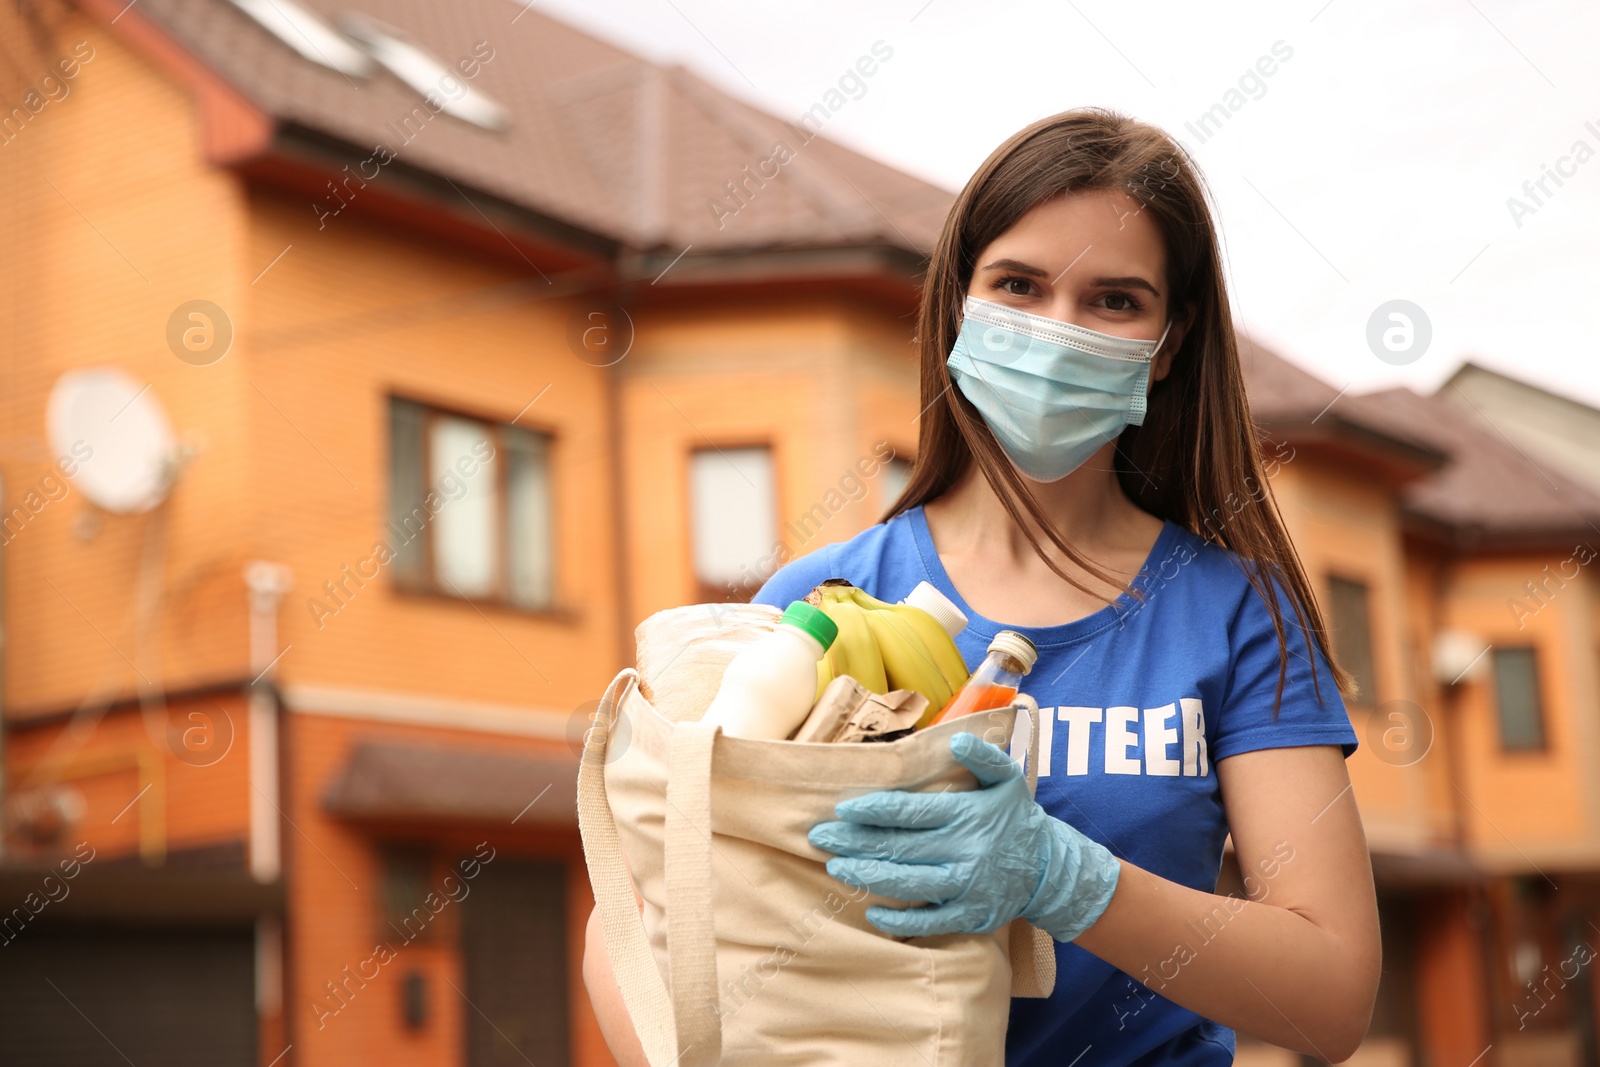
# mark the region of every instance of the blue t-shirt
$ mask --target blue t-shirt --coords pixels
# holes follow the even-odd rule
[[[1001,628],[1019,631],[1036,643],[1040,657],[1023,686],[1041,707],[1039,802],[1045,809],[1136,866],[1196,890],[1215,892],[1228,827],[1215,770],[1216,762],[1239,753],[1274,747],[1339,744],[1348,758],[1358,741],[1322,656],[1297,624],[1286,593],[1278,589],[1289,639],[1289,667],[1278,717],[1272,718],[1280,657],[1270,614],[1231,554],[1173,523],[1166,522],[1135,584],[1146,596],[1142,602],[1125,593],[1116,602],[1065,626],[1010,626],[975,613],[953,586],[935,550],[921,507],[785,565],[761,588],[754,601],[783,607],[829,577],[844,578],[881,600],[898,601],[925,579],[954,601],[971,621],[956,641],[970,668],[981,662],[990,641]],[[1051,998],[1013,1000],[1007,1047],[1008,1067],[1149,1067],[1209,1067],[1233,1062],[1234,1031],[1191,1012],[1073,943],[1056,943],[1058,978]],[[1145,979],[1158,989],[1163,975],[1153,971]],[[1309,664],[1316,656],[1318,697]]]

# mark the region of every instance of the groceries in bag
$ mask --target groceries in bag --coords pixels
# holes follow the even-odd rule
[[[913,605],[885,603],[843,580],[833,578],[816,587],[805,599],[822,609],[838,627],[838,638],[818,668],[817,696],[834,677],[848,674],[872,692],[882,694],[905,688],[919,692],[929,701],[930,711],[943,707],[968,678],[966,664],[944,625],[927,611]]]
[[[977,712],[1010,706],[1016,701],[1022,678],[1028,674],[1037,660],[1037,649],[1027,637],[1014,631],[1001,630],[991,642],[986,658],[964,687],[960,689],[936,715],[934,721],[940,722]]]
[[[850,676],[839,676],[832,681],[790,740],[815,743],[895,740],[910,733],[927,710],[927,700],[920,693],[902,689],[882,695],[872,693]]]
[[[785,609],[777,627],[743,650],[728,663],[717,693],[701,720],[719,725],[728,736],[780,740],[788,737],[806,718],[815,702],[815,681],[818,664],[840,633],[835,624],[824,611],[798,600]]]
[[[733,737],[811,741],[892,741],[945,718],[1014,705],[1020,683],[1038,657],[1030,641],[1014,631],[1002,631],[990,646],[990,657],[970,678],[954,637],[967,627],[966,615],[930,583],[922,582],[897,605],[878,600],[843,579],[829,579],[782,613],[763,605],[699,605],[656,613],[638,626],[640,689],[672,721],[703,719]],[[912,707],[924,709],[915,720],[907,721]]]
[[[947,597],[930,583],[923,580],[899,603],[923,610],[933,617],[952,639],[966,628],[969,621],[966,615]]]

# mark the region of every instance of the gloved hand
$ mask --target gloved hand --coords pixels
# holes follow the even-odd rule
[[[840,821],[820,822],[807,835],[814,847],[837,854],[826,866],[830,875],[850,886],[897,899],[929,902],[928,906],[902,909],[872,906],[866,918],[889,935],[918,937],[946,933],[980,933],[994,930],[1020,916],[1062,942],[1070,941],[1095,922],[1109,905],[1121,868],[1111,851],[1045,812],[1030,795],[1021,767],[1001,749],[965,732],[950,739],[954,757],[977,777],[981,788],[966,792],[918,793],[887,790],[845,800],[835,807]]]

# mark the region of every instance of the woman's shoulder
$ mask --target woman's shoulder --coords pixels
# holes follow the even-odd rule
[[[1166,597],[1169,619],[1215,618],[1226,630],[1230,645],[1237,650],[1261,644],[1277,647],[1277,620],[1282,620],[1291,654],[1303,658],[1308,644],[1314,644],[1305,621],[1301,619],[1287,573],[1169,521],[1168,549],[1159,559],[1152,557],[1147,582],[1157,598]],[[1269,592],[1276,598],[1276,613],[1266,598]]]
[[[1257,566],[1246,557],[1179,524],[1167,521],[1165,549],[1153,554],[1147,569],[1147,580],[1158,590],[1172,588],[1179,591],[1181,599],[1192,599],[1205,605],[1208,615],[1224,614],[1235,619],[1251,600],[1260,600],[1260,595],[1251,577]],[[1281,600],[1290,594],[1280,578],[1274,578],[1273,583]]]
[[[903,512],[886,521],[869,527],[847,540],[826,545],[784,563],[763,585],[752,601],[782,607],[795,600],[801,599],[820,583],[831,578],[842,578],[878,597],[890,592],[896,600],[916,584],[913,580],[904,590],[897,589],[899,572],[911,573],[921,567],[911,523],[911,512]]]

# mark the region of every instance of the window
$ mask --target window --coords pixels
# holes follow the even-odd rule
[[[498,130],[506,125],[507,113],[504,107],[466,84],[456,71],[413,43],[403,38],[398,32],[367,16],[352,12],[342,16],[340,28],[364,46],[368,53],[397,78],[429,101],[430,106],[487,129]],[[285,0],[265,0],[275,7]]]
[[[369,74],[371,62],[367,55],[322,20],[319,16],[293,0],[232,0],[234,5],[307,60],[320,64],[345,74],[360,77]]]
[[[509,553],[509,596],[518,605],[550,605],[554,599],[552,562],[553,557],[552,532],[549,520],[551,495],[549,480],[548,439],[541,435],[514,428],[504,439],[507,468],[507,505],[508,535],[511,546],[521,546]]]
[[[389,543],[396,555],[391,565],[397,585],[404,589],[501,602],[528,609],[552,608],[555,600],[548,436],[515,426],[488,422],[428,408],[407,399],[390,399],[390,500]]]
[[[430,939],[434,931],[433,912],[424,904],[431,889],[430,880],[433,864],[432,854],[426,848],[395,845],[381,850],[381,881],[379,887],[379,937],[394,944],[396,934],[402,943],[422,939]]]
[[[690,498],[693,568],[701,600],[749,599],[776,566],[778,553],[775,482],[771,450],[765,446],[698,450],[690,455]]]
[[[428,437],[429,481],[435,487],[451,489],[446,503],[433,518],[434,574],[439,583],[463,596],[481,598],[489,596],[495,590],[499,532],[496,521],[495,458],[486,459],[473,477],[456,480],[458,462],[465,463],[463,473],[475,457],[493,456],[485,424],[453,416],[435,416]]]
[[[1370,619],[1368,587],[1365,583],[1333,576],[1329,581],[1329,618],[1334,655],[1339,664],[1351,675],[1356,691],[1347,695],[1355,704],[1372,705],[1376,703],[1376,678]]]
[[[914,464],[909,460],[897,456],[887,461],[879,473],[882,507],[886,509],[899,499],[909,481]]]
[[[1536,652],[1532,647],[1496,648],[1491,652],[1501,741],[1502,747],[1507,750],[1543,749],[1545,742]]]

